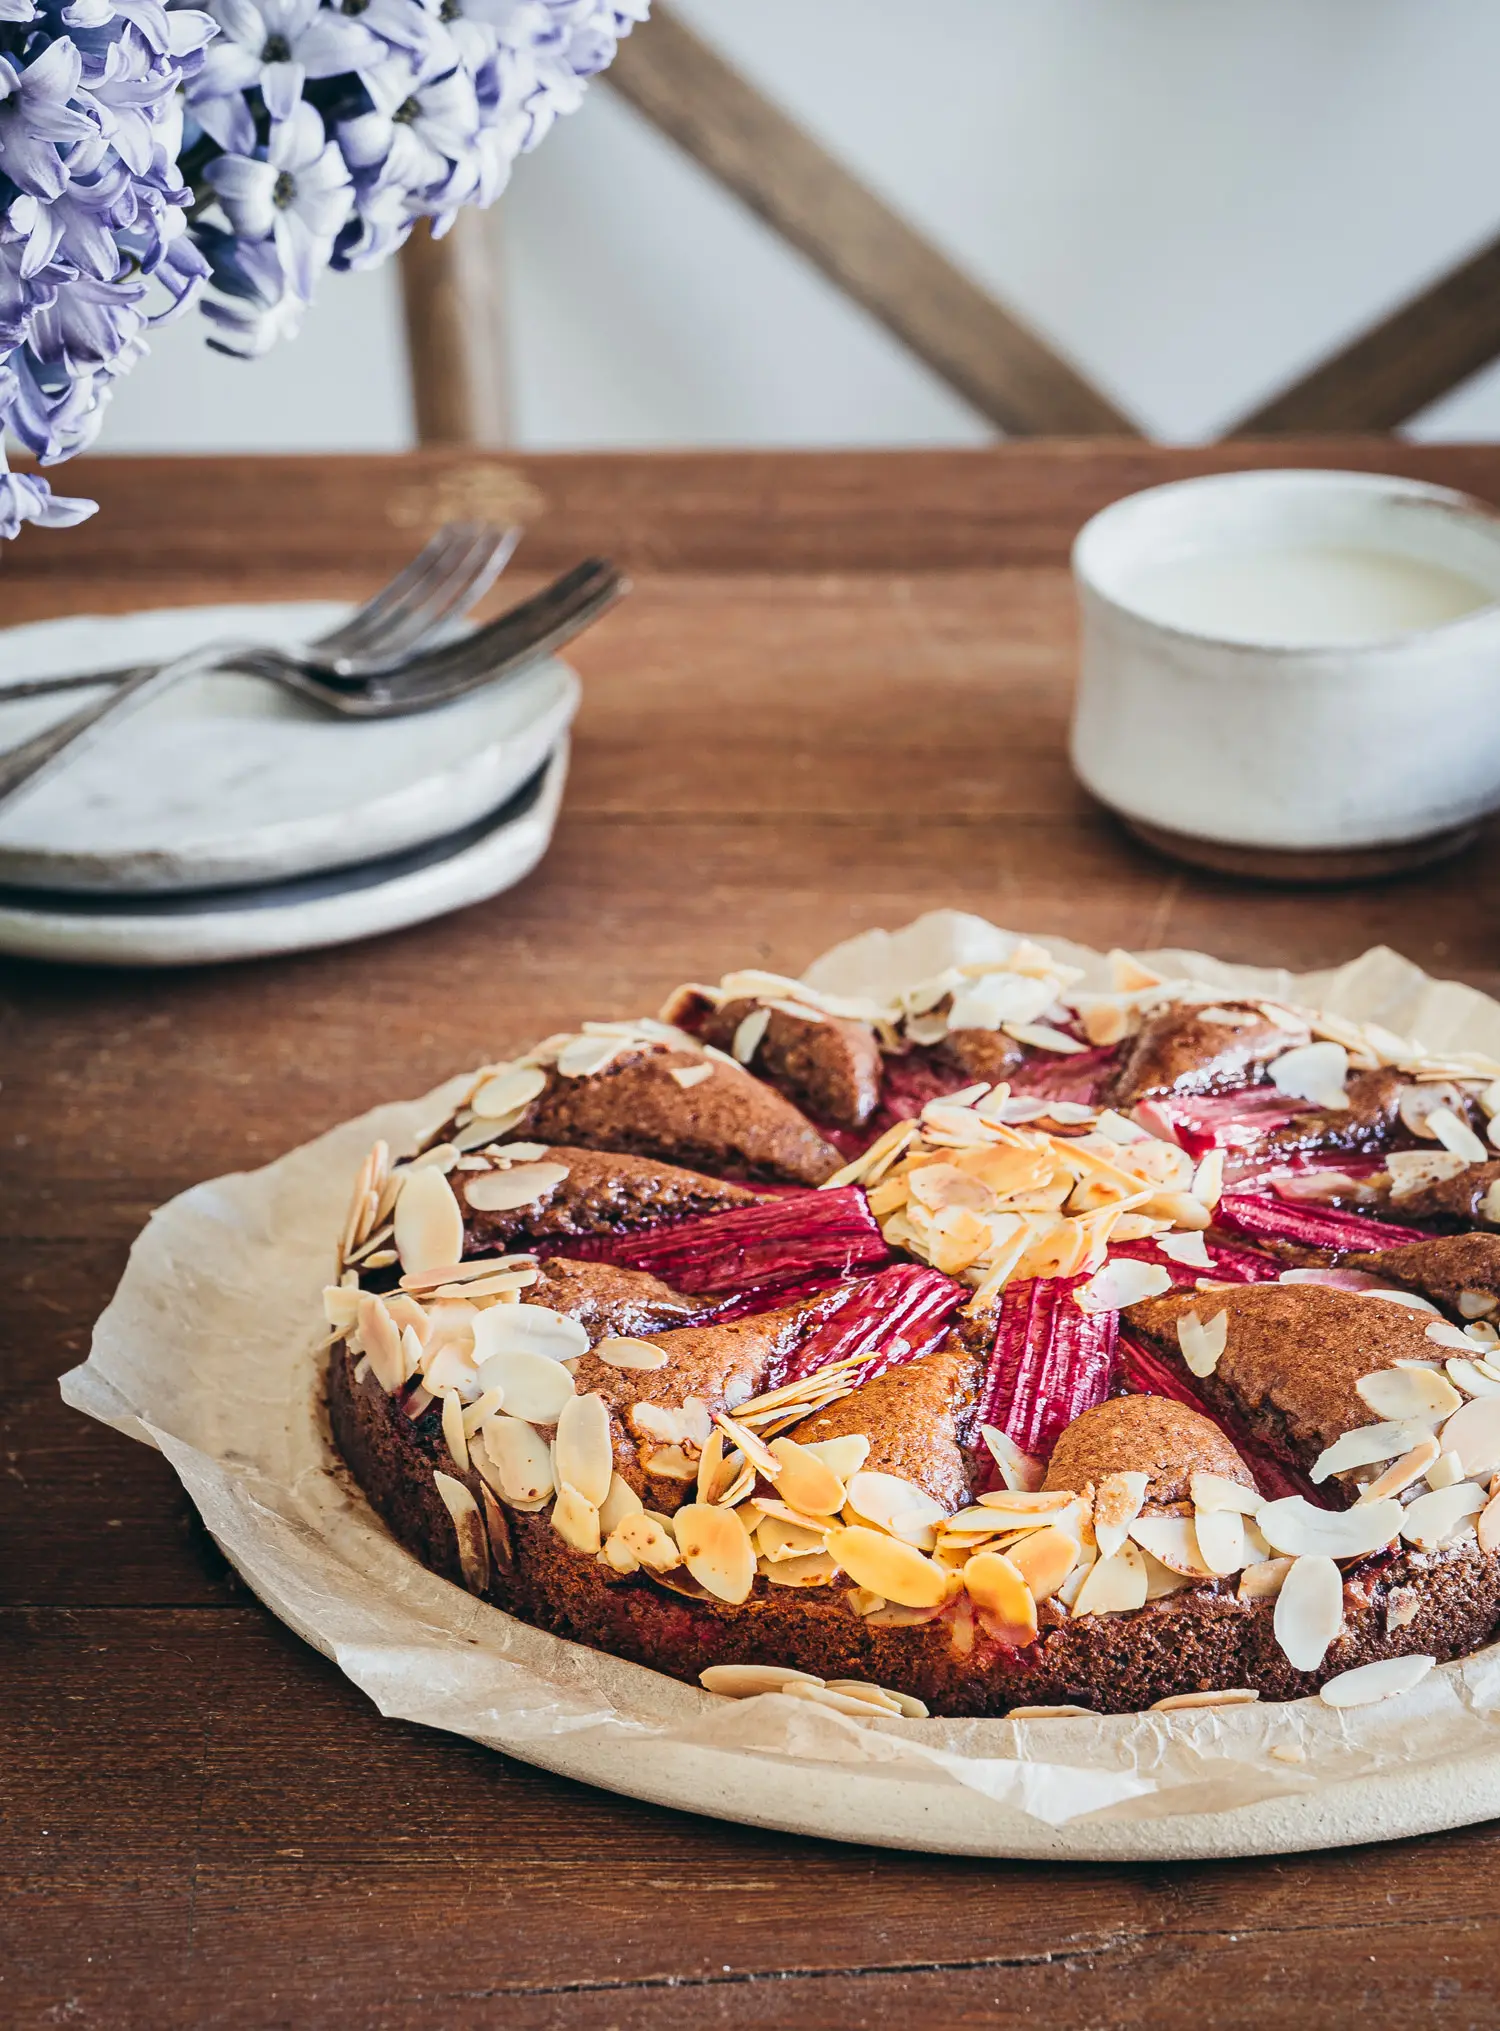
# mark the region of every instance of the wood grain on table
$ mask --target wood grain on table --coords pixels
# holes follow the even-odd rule
[[[1184,451],[1064,443],[928,454],[79,462],[68,482],[105,506],[78,532],[24,536],[4,561],[7,621],[152,603],[366,591],[412,546],[414,518],[509,488],[545,498],[526,568],[546,572],[600,549],[630,565],[637,591],[577,652],[586,687],[565,811],[549,858],[519,890],[440,922],[346,949],[201,972],[111,973],[11,964],[4,975],[0,1153],[11,1266],[0,1494],[0,2022],[35,2026],[964,2026],[1477,2025],[1497,2022],[1496,1835],[1489,1829],[1287,1860],[1118,1868],[985,1863],[861,1850],[719,1825],[583,1789],[448,1736],[388,1720],[237,1585],[159,1456],[62,1408],[55,1377],[78,1359],[151,1207],[206,1176],[259,1163],[349,1115],[580,1018],[649,1011],[670,984],[750,961],[793,971],[836,938],[944,903],[1097,944],[1202,946],[1229,959],[1311,968],[1386,941],[1427,967],[1500,993],[1500,853],[1493,838],[1439,872],[1349,891],[1271,892],[1175,869],[1130,842],[1072,783],[1063,748],[1074,647],[1066,545],[1094,507],[1153,480],[1252,463],[1385,467],[1500,497],[1500,451],[1356,441]]]

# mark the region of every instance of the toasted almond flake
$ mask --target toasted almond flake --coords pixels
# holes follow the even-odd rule
[[[1101,1558],[1109,1559],[1121,1550],[1144,1501],[1149,1481],[1147,1473],[1132,1470],[1109,1474],[1102,1479],[1097,1489],[1093,1517],[1093,1529]]]
[[[722,1432],[758,1472],[774,1483],[780,1475],[781,1465],[778,1457],[751,1428],[725,1413],[718,1413],[714,1421]]]
[[[1476,1527],[1478,1542],[1482,1552],[1491,1553],[1500,1547],[1500,1492],[1492,1492],[1478,1517]]]
[[[947,1596],[947,1579],[942,1569],[914,1547],[875,1529],[857,1525],[830,1530],[828,1541],[829,1553],[854,1582],[898,1605],[916,1608],[939,1606]]]
[[[1435,1436],[1427,1435],[1410,1451],[1389,1465],[1380,1476],[1366,1485],[1358,1499],[1362,1503],[1397,1495],[1429,1472],[1439,1458],[1439,1443]],[[1459,1473],[1454,1479],[1463,1478]]]
[[[604,1533],[599,1558],[601,1563],[623,1576],[630,1576],[640,1570],[640,1561],[632,1549],[616,1533]]]
[[[1045,1463],[1022,1452],[1004,1431],[992,1425],[982,1425],[981,1436],[995,1463],[1007,1488],[1026,1490],[1039,1489],[1045,1474]]]
[[[1249,1704],[1260,1700],[1259,1690],[1241,1687],[1191,1692],[1166,1697],[1152,1703],[1149,1711],[1166,1712]]]
[[[1204,1563],[1214,1575],[1226,1576],[1241,1570],[1248,1562],[1243,1513],[1233,1509],[1197,1510],[1194,1521],[1197,1544]]]
[[[1357,1395],[1380,1417],[1387,1420],[1409,1420],[1431,1423],[1451,1415],[1459,1409],[1462,1399],[1446,1376],[1435,1370],[1417,1366],[1397,1365],[1360,1378],[1355,1385]]]
[[[606,1069],[630,1044],[630,1039],[614,1036],[595,1037],[583,1035],[571,1039],[563,1045],[556,1058],[556,1071],[561,1078],[585,1078],[595,1076]]]
[[[705,1689],[722,1697],[742,1699],[780,1690],[789,1683],[821,1685],[825,1682],[816,1676],[787,1666],[748,1663],[709,1666],[700,1672],[699,1679]]]
[[[828,1532],[833,1526],[831,1522],[818,1526],[793,1522],[780,1516],[763,1513],[755,1530],[757,1551],[760,1557],[776,1562],[786,1559],[811,1555],[825,1550]]]
[[[1343,1578],[1333,1559],[1322,1554],[1296,1557],[1277,1594],[1273,1624],[1275,1638],[1295,1670],[1310,1672],[1320,1668],[1328,1649],[1344,1628]]]
[[[433,1477],[435,1488],[453,1520],[464,1583],[471,1593],[482,1596],[488,1588],[491,1566],[489,1540],[479,1505],[470,1491],[462,1482],[440,1471],[435,1471]]]
[[[394,1249],[379,1249],[363,1258],[363,1266],[370,1270],[378,1270],[393,1266],[397,1263],[398,1257]]]
[[[557,1421],[555,1467],[558,1483],[572,1487],[585,1501],[597,1507],[603,1504],[610,1492],[613,1475],[613,1446],[608,1408],[602,1396],[594,1392],[569,1397],[563,1405]]]
[[[778,1465],[773,1478],[780,1496],[793,1507],[811,1515],[833,1515],[843,1507],[846,1493],[844,1483],[828,1464],[789,1437],[773,1439],[768,1449]]]
[[[1299,1558],[1309,1556],[1348,1559],[1367,1555],[1392,1543],[1401,1531],[1403,1512],[1400,1503],[1389,1497],[1341,1511],[1324,1510],[1295,1495],[1266,1503],[1258,1512],[1255,1520],[1261,1533],[1274,1550]]]
[[[527,1270],[537,1273],[536,1257],[523,1254],[474,1258],[467,1262],[454,1261],[418,1272],[403,1274],[399,1284],[404,1291],[423,1296],[435,1295],[439,1286],[466,1283],[471,1280],[486,1279],[496,1274]]]
[[[471,1301],[514,1293],[533,1287],[540,1279],[540,1273],[535,1267],[500,1272],[487,1277],[479,1276],[449,1284],[439,1284],[431,1294],[434,1298],[463,1298]]]
[[[1296,1047],[1274,1060],[1268,1067],[1269,1078],[1279,1091],[1291,1098],[1306,1099],[1321,1107],[1335,1110],[1347,1108],[1349,1104],[1345,1088],[1349,1065],[1347,1050],[1340,1044],[1324,1041]]]
[[[771,1012],[768,1007],[757,1007],[746,1014],[737,1025],[731,1044],[731,1054],[739,1065],[748,1066],[753,1060],[770,1024]]]
[[[470,1464],[467,1441],[464,1427],[462,1402],[456,1391],[450,1390],[442,1394],[441,1422],[444,1438],[450,1454],[460,1473],[468,1473]]]
[[[684,1563],[694,1579],[715,1597],[735,1605],[748,1598],[756,1573],[756,1555],[750,1539],[736,1511],[692,1502],[677,1511],[671,1522]]]
[[[1363,1466],[1382,1463],[1401,1456],[1424,1435],[1425,1421],[1398,1420],[1361,1427],[1344,1434],[1320,1454],[1310,1470],[1310,1478],[1316,1485],[1334,1474],[1342,1474]]]
[[[766,1563],[758,1568],[761,1573],[771,1584],[794,1587],[828,1586],[838,1575],[839,1569],[835,1561],[824,1551],[799,1557]]]
[[[850,1477],[846,1492],[846,1514],[878,1528],[925,1552],[933,1549],[934,1527],[945,1521],[944,1509],[916,1484],[899,1476],[883,1472],[861,1471]]]
[[[1072,1614],[1076,1618],[1084,1615],[1133,1611],[1145,1606],[1148,1582],[1146,1561],[1137,1545],[1128,1540],[1111,1556],[1099,1558],[1090,1568],[1072,1603]]]
[[[503,1402],[502,1391],[493,1390],[485,1392],[462,1410],[464,1434],[467,1440],[472,1440],[481,1427],[501,1409]]]
[[[1477,1483],[1464,1481],[1441,1488],[1415,1499],[1402,1510],[1399,1505],[1401,1537],[1419,1549],[1434,1550],[1459,1533],[1487,1507],[1489,1498],[1485,1489]]]
[[[576,1395],[573,1379],[561,1362],[523,1347],[506,1348],[479,1361],[478,1379],[481,1390],[501,1389],[509,1414],[540,1425],[555,1425],[565,1406]]]
[[[897,1697],[883,1688],[865,1681],[851,1680],[828,1681],[825,1688],[826,1693],[854,1702],[856,1710],[862,1705],[868,1711],[894,1717],[901,1717],[903,1710]]]
[[[973,1603],[1004,1626],[1003,1640],[1019,1648],[1033,1641],[1037,1632],[1036,1603],[1020,1570],[1006,1555],[992,1551],[982,1551],[969,1558],[962,1569],[963,1585]]]
[[[628,1548],[646,1570],[660,1574],[673,1571],[682,1564],[682,1557],[666,1519],[645,1509],[626,1515],[611,1532],[611,1540]]]
[[[523,1351],[558,1363],[579,1358],[590,1350],[588,1333],[579,1320],[549,1307],[522,1302],[485,1308],[473,1322],[475,1359],[482,1362],[493,1355]]]
[[[1190,1476],[1189,1486],[1191,1498],[1197,1511],[1234,1510],[1245,1516],[1254,1516],[1263,1505],[1265,1499],[1258,1490],[1214,1473],[1196,1472]]]
[[[1469,1126],[1449,1107],[1439,1107],[1431,1112],[1427,1121],[1427,1132],[1435,1137],[1447,1150],[1460,1157],[1468,1164],[1484,1163],[1488,1155],[1485,1145]]]
[[[1193,1518],[1179,1516],[1142,1514],[1130,1525],[1131,1540],[1172,1571],[1196,1579],[1212,1577],[1213,1571],[1201,1552]]]
[[[413,1274],[445,1264],[453,1264],[461,1258],[464,1234],[462,1212],[446,1176],[436,1168],[410,1170],[394,1206],[394,1235],[396,1252],[405,1274]]]
[[[644,1506],[639,1497],[625,1480],[616,1472],[611,1475],[608,1491],[599,1506],[601,1535],[608,1538],[627,1517],[641,1513]]]
[[[571,1548],[591,1556],[597,1555],[601,1548],[600,1518],[597,1506],[585,1498],[580,1492],[563,1481],[559,1486],[551,1518],[553,1528]]]
[[[696,1482],[700,1455],[696,1450],[690,1452],[678,1443],[658,1445],[650,1451],[645,1461],[645,1471],[654,1477]]]
[[[517,1506],[535,1505],[551,1496],[555,1487],[550,1447],[533,1425],[514,1415],[501,1414],[488,1421],[476,1436],[480,1445],[474,1462],[502,1499]]]
[[[1500,1299],[1493,1293],[1480,1290],[1463,1290],[1458,1294],[1457,1307],[1464,1318],[1471,1321],[1486,1318],[1500,1308]]]
[[[1080,1548],[1076,1539],[1065,1530],[1049,1525],[1031,1533],[1012,1547],[1005,1555],[1024,1581],[1033,1599],[1039,1603],[1056,1594],[1078,1561]]]
[[[407,1362],[407,1352],[401,1331],[380,1298],[371,1293],[359,1297],[356,1311],[357,1327],[362,1350],[376,1379],[387,1394],[391,1394],[404,1383],[411,1371]]]
[[[1465,1476],[1474,1477],[1488,1476],[1500,1468],[1500,1398],[1488,1395],[1464,1402],[1442,1426],[1441,1440],[1443,1451],[1457,1453]]]
[[[463,1183],[464,1196],[471,1210],[482,1212],[506,1212],[534,1206],[553,1194],[569,1175],[568,1165],[555,1162],[539,1162],[466,1177]]]
[[[870,1439],[862,1434],[847,1434],[831,1439],[806,1443],[802,1449],[824,1463],[845,1483],[862,1468],[870,1450]]]
[[[1001,1025],[1007,1035],[1023,1045],[1061,1055],[1080,1054],[1089,1047],[1085,1044],[1048,1024],[1029,1022],[1008,1023]]]
[[[1176,1322],[1176,1334],[1185,1364],[1194,1375],[1201,1378],[1214,1373],[1226,1347],[1229,1318],[1228,1309],[1222,1309],[1205,1323],[1195,1308],[1182,1315]]]
[[[1213,1267],[1201,1230],[1187,1233],[1164,1233],[1155,1238],[1157,1247],[1171,1259],[1183,1265],[1206,1269]],[[1119,1227],[1115,1231],[1119,1235]]]
[[[1490,1375],[1473,1360],[1455,1356],[1445,1361],[1444,1368],[1449,1378],[1460,1391],[1471,1397],[1500,1396],[1500,1380]]]
[[[592,1350],[596,1357],[607,1365],[623,1370],[642,1371],[655,1371],[665,1366],[669,1358],[667,1352],[649,1341],[625,1336],[609,1336],[597,1342]]]
[[[1170,1273],[1162,1266],[1124,1257],[1117,1257],[1110,1260],[1086,1283],[1075,1292],[1075,1300],[1082,1310],[1091,1312],[1117,1310],[1169,1291],[1173,1287]]]
[[[1436,1660],[1430,1655],[1409,1654],[1380,1660],[1346,1671],[1331,1678],[1320,1688],[1319,1697],[1327,1705],[1337,1708],[1360,1706],[1409,1691],[1427,1675]]]
[[[517,1113],[525,1108],[545,1090],[547,1083],[546,1073],[535,1066],[514,1066],[489,1077],[476,1088],[468,1103],[475,1117],[491,1120]]]
[[[1287,1576],[1295,1562],[1291,1557],[1282,1556],[1267,1559],[1245,1567],[1241,1573],[1237,1592],[1240,1599],[1275,1599],[1279,1594]]]
[[[684,1090],[690,1090],[712,1077],[715,1068],[711,1062],[692,1066],[669,1068],[670,1075]]]
[[[1077,1717],[1098,1718],[1096,1712],[1078,1705],[1064,1704],[1019,1706],[1009,1709],[1004,1717],[1007,1721],[1022,1722]]]
[[[1438,1489],[1455,1485],[1465,1478],[1461,1460],[1456,1452],[1444,1451],[1427,1471],[1428,1488]]]

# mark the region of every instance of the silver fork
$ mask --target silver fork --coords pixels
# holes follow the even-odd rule
[[[426,711],[520,671],[580,633],[629,589],[627,580],[606,560],[591,559],[572,569],[530,599],[469,634],[355,678],[329,669],[325,663],[248,643],[211,643],[147,674],[137,692],[148,696],[188,675],[210,667],[231,667],[237,672],[265,677],[344,716],[368,719],[395,717]],[[0,806],[64,762],[111,715],[94,708],[0,757]]]
[[[272,666],[314,671],[330,680],[357,681],[394,666],[478,602],[511,557],[523,533],[519,527],[500,529],[476,523],[453,523],[440,530],[394,578],[332,630],[306,644],[299,656],[248,641],[211,642],[167,663],[81,673],[60,683],[46,679],[0,688],[0,701],[80,684],[114,683],[113,691],[0,756],[0,802],[36,782],[105,728],[186,677],[221,667],[242,652],[256,654],[261,665],[256,674],[272,675]]]

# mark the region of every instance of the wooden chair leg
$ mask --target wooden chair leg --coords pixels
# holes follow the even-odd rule
[[[500,206],[484,211],[463,210],[442,240],[434,240],[425,221],[419,222],[399,255],[410,377],[419,445],[503,446],[510,437]]]

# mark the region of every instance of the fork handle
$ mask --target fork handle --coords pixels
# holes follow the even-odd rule
[[[0,754],[0,806],[31,788],[94,740],[102,730],[168,689],[181,678],[222,659],[226,644],[203,646],[160,666],[144,666],[128,673],[108,698],[85,707],[13,749]]]
[[[112,668],[26,679],[0,685],[0,705],[15,700],[51,696],[79,690],[118,685],[136,674],[140,668],[153,666],[121,666]]]

